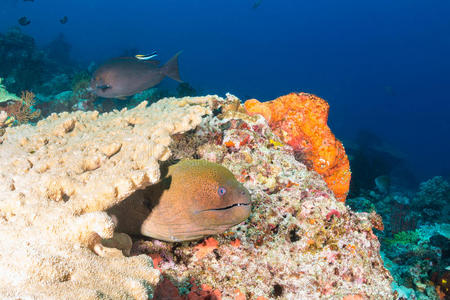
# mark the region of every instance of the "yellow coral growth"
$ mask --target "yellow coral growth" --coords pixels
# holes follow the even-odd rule
[[[337,140],[327,125],[329,106],[326,101],[316,96],[305,93],[290,93],[292,94],[280,97],[272,101],[262,103],[255,99],[247,100],[244,105],[246,110],[250,115],[261,114],[268,122],[273,131],[286,143],[293,147],[296,152],[301,154],[303,159],[309,168],[314,170],[322,176],[330,189],[332,190],[339,201],[345,201],[348,192],[351,175],[349,162],[343,146],[341,142]]]

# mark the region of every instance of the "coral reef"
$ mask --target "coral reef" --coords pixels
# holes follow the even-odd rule
[[[355,214],[347,209],[343,203],[337,202],[320,176],[307,170],[306,166],[296,160],[292,147],[282,145],[263,118],[256,116],[250,117],[242,113],[237,101],[229,96],[230,102],[223,104],[222,115],[203,122],[190,139],[201,139],[205,134],[211,138],[197,146],[193,141],[185,146],[193,146],[198,149],[184,149],[185,153],[218,162],[230,169],[244,184],[252,195],[253,211],[248,221],[225,234],[196,244],[171,245],[152,242],[141,242],[138,248],[163,257],[158,266],[162,271],[180,284],[191,278],[220,290],[224,299],[233,299],[239,295],[244,299],[254,299],[258,297],[292,299],[313,299],[326,298],[341,299],[345,296],[356,295],[370,299],[390,298],[390,275],[382,266],[382,262],[377,253],[378,242],[372,232],[372,225],[367,214]]]
[[[56,64],[63,65],[70,65],[71,62],[70,53],[72,47],[67,41],[63,33],[59,33],[53,40],[44,47],[44,49],[47,54],[48,58],[55,62]]]
[[[33,38],[22,33],[19,27],[15,27],[3,34],[0,32],[0,77],[5,78],[5,84],[9,90],[15,93],[19,93],[24,90],[30,90],[31,88],[43,83],[42,75],[44,71],[44,62],[45,56],[43,52],[37,49]]]
[[[155,87],[143,91],[132,96],[130,100],[130,105],[134,105],[143,101],[148,101],[149,103],[153,103],[161,99],[166,97],[170,97],[169,91],[165,89],[157,88],[159,87]]]
[[[33,93],[27,91],[22,93],[22,95],[20,99],[9,104],[5,108],[0,107],[0,109],[6,112],[9,116],[13,117],[17,124],[24,124],[30,121],[37,119],[40,115],[40,110],[33,110],[33,106],[35,103],[34,97],[35,97]]]
[[[20,99],[19,97],[14,94],[8,92],[5,87],[2,83],[3,79],[1,77],[0,79],[0,103],[3,102],[5,102],[11,100],[15,101]]]
[[[350,185],[350,191],[348,197],[357,197],[361,190],[373,188],[377,178],[389,179],[389,184],[401,185],[414,188],[418,183],[405,160],[405,155],[399,152],[380,137],[374,133],[368,130],[360,130],[353,139],[344,141],[345,149],[350,161],[352,175],[352,179]]]
[[[440,268],[442,264],[448,263],[448,250],[446,255],[441,249],[449,249],[449,244],[448,237],[441,236],[440,240],[446,240],[446,243],[437,244],[436,240],[450,225],[446,224],[438,224],[435,226],[422,226],[416,230],[408,231],[403,231],[395,234],[393,238],[383,240],[383,250],[386,267],[390,269],[395,279],[394,289],[402,296],[408,299],[438,299],[440,293],[445,293],[444,285],[433,278],[442,276],[443,272]]]
[[[288,95],[280,97],[272,101],[261,103],[254,99],[245,101],[245,107],[248,113],[252,114],[259,114],[263,115],[270,125],[273,131],[286,143],[293,147],[298,154],[300,159],[308,166],[322,176],[339,201],[345,201],[349,188],[350,180],[351,176],[349,162],[342,143],[336,139],[327,125],[329,106],[327,102],[316,96],[305,93],[292,93]]]
[[[386,229],[382,232],[377,232],[381,242],[381,250],[386,266],[390,271],[394,278],[393,288],[401,299],[445,299],[449,297],[449,291],[445,281],[450,263],[450,239],[449,188],[448,181],[441,177],[435,177],[420,184],[417,192],[394,185],[387,193],[377,188],[373,190],[361,190],[359,197],[345,201],[352,207],[360,211],[376,211],[383,216]]]
[[[415,196],[412,200],[412,205],[413,205],[421,209],[435,210],[439,211],[444,216],[450,216],[450,183],[441,176],[437,176],[420,184],[419,189]],[[450,219],[446,220],[442,220],[449,223]]]
[[[53,75],[41,85],[37,88],[33,89],[40,94],[45,95],[54,95],[67,90],[70,89],[71,85],[71,81],[69,75],[64,73],[59,73],[61,74],[57,74]]]
[[[186,82],[181,82],[183,83],[179,83],[176,90],[177,90],[178,97],[193,96],[194,96],[198,93],[197,92],[190,84]]]
[[[40,49],[35,43],[33,37],[24,34],[19,27],[13,27],[4,33],[0,33],[0,77],[5,78],[4,83],[9,91],[18,94],[26,90],[32,91],[35,93],[46,94],[50,93],[55,94],[60,92],[68,88],[70,81],[67,80],[67,74],[73,73],[75,67],[67,58],[69,54],[67,43],[61,37],[57,37],[51,44],[44,49]]]
[[[372,226],[380,227],[379,221],[371,214],[353,212],[335,198],[322,178],[296,159],[294,148],[281,142],[264,118],[245,114],[237,99],[229,94],[226,99],[215,96],[176,99],[165,98],[147,108],[145,102],[134,109],[101,114],[97,112],[82,112],[54,114],[37,124],[8,128],[0,140],[0,273],[0,296],[12,298],[58,299],[62,297],[79,299],[130,298],[141,299],[168,296],[196,299],[393,299],[390,286],[392,279],[379,254],[379,242],[372,230]],[[171,243],[135,237],[132,241],[123,234],[114,232],[114,220],[104,212],[108,208],[124,200],[135,192],[157,182],[160,175],[159,161],[172,161],[181,158],[201,158],[224,165],[252,194],[252,213],[249,219],[220,235],[193,242]]]
[[[3,127],[4,123],[5,124],[8,117],[8,114],[4,111],[0,111],[0,127]]]
[[[21,99],[13,94],[8,93],[1,84],[1,77],[0,79],[0,136],[4,135],[4,127],[9,126],[16,124],[23,124],[28,122],[34,120],[40,116],[40,111],[33,108],[35,102],[33,93],[27,91],[22,93]]]
[[[194,99],[166,99],[148,108],[145,102],[134,109],[100,115],[96,112],[84,112],[55,114],[33,126],[29,125],[7,128],[5,133],[0,139],[0,264],[0,292],[2,298],[12,297],[92,299],[105,297],[122,298],[126,295],[139,299],[145,299],[159,280],[159,272],[153,268],[150,259],[145,256],[127,258],[100,244],[101,239],[113,238],[114,223],[104,210],[124,199],[134,191],[156,182],[159,178],[158,160],[166,160],[169,156],[170,135],[184,132],[194,128],[201,122],[201,116],[210,113],[214,96]],[[97,256],[88,249],[104,256],[117,256],[107,259]]]

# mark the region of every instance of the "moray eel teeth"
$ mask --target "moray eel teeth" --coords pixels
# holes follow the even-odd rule
[[[221,165],[203,160],[183,160],[169,167],[163,176],[160,182],[145,189],[137,191],[132,195],[108,211],[117,222],[116,231],[137,235],[142,235],[166,241],[183,241],[199,239],[207,235],[219,234],[244,221],[250,216],[251,210],[250,195],[248,191],[234,176],[230,171]]]

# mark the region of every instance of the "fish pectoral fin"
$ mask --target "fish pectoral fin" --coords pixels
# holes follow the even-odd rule
[[[103,91],[109,88],[111,88],[111,86],[107,85],[97,85],[96,88],[99,89],[103,90]]]
[[[116,98],[117,99],[122,100],[126,100],[129,98],[126,96],[119,96],[114,98]]]

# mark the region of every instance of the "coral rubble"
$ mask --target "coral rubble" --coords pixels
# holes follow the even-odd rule
[[[390,286],[392,279],[379,254],[379,243],[372,231],[373,226],[380,227],[370,214],[352,212],[330,192],[325,181],[295,158],[296,149],[282,143],[263,117],[246,115],[236,98],[228,94],[226,99],[214,96],[175,99],[165,98],[147,108],[145,102],[133,109],[101,114],[95,112],[55,113],[35,126],[24,125],[7,129],[0,139],[0,273],[0,293],[1,297],[49,299],[65,297],[81,299],[104,298],[126,298],[145,299],[170,294],[179,299],[184,295],[191,299],[393,299]],[[160,175],[159,161],[172,161],[184,158],[201,158],[226,166],[252,194],[252,213],[249,219],[220,235],[193,242],[171,243],[134,237],[133,242],[122,233],[114,233],[114,220],[104,211],[123,200],[135,192],[157,182]]]
[[[273,131],[286,143],[293,147],[298,153],[303,161],[314,170],[322,176],[339,201],[345,201],[349,188],[350,180],[351,176],[349,162],[343,146],[341,142],[337,140],[327,125],[329,106],[327,102],[320,98],[311,94],[303,93],[292,93],[288,95],[280,97],[272,101],[261,103],[254,99],[245,101],[245,107],[248,113],[252,114],[259,114],[263,115],[270,125]]]

